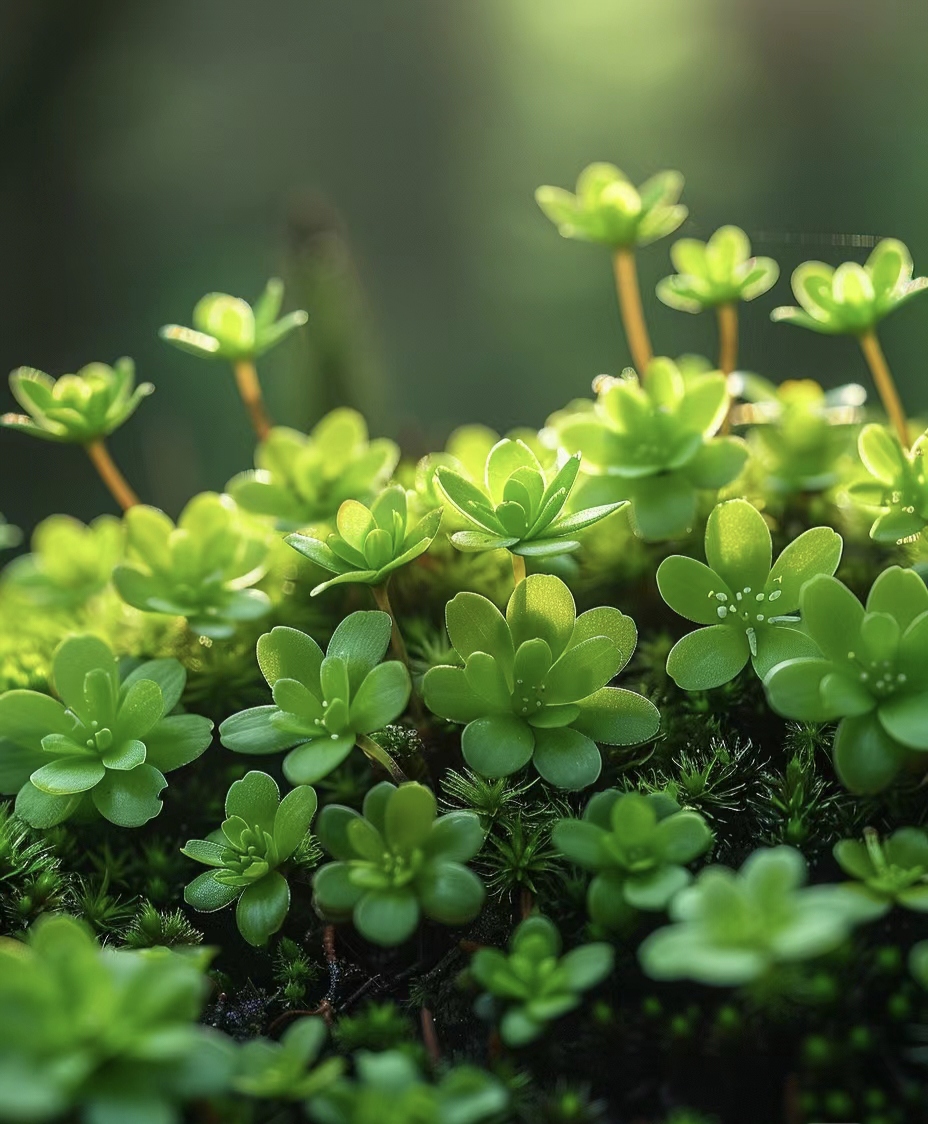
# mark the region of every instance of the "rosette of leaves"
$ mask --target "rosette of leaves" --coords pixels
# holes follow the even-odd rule
[[[793,273],[791,282],[794,295],[800,307],[785,306],[774,309],[771,315],[772,320],[792,323],[820,333],[859,335],[866,333],[888,315],[928,287],[928,277],[913,278],[913,264],[907,247],[895,238],[878,241],[864,265],[848,261],[835,268],[818,261],[810,261],[800,264]]]
[[[318,1017],[303,1017],[291,1023],[277,1041],[264,1038],[251,1039],[240,1047],[237,1072],[232,1083],[236,1091],[255,1098],[295,1101],[301,1101],[322,1094],[345,1072],[344,1058],[332,1057],[316,1064],[327,1035],[327,1028],[323,1019]]]
[[[32,552],[13,560],[4,572],[4,581],[35,605],[52,608],[77,608],[109,586],[113,568],[121,560],[124,550],[124,533],[120,519],[106,515],[100,516],[88,525],[66,515],[54,515],[39,523],[32,535]]]
[[[752,257],[749,238],[739,227],[730,225],[717,229],[705,243],[691,238],[678,239],[671,247],[670,256],[677,273],[663,279],[657,286],[657,295],[662,302],[672,308],[691,313],[696,313],[725,304],[753,300],[773,287],[779,277],[779,267],[773,259],[766,257]]]
[[[341,504],[348,499],[369,503],[389,479],[399,460],[399,448],[393,441],[384,438],[369,440],[367,425],[362,416],[352,409],[340,408],[323,417],[308,435],[287,427],[274,427],[266,439],[258,445],[255,455],[256,470],[240,473],[227,483],[226,489],[243,509],[253,514],[276,518],[279,529],[291,530],[334,519]]]
[[[457,550],[476,552],[502,548],[524,557],[548,557],[577,550],[581,544],[573,536],[602,519],[622,505],[622,501],[564,513],[580,468],[580,456],[570,456],[547,483],[542,464],[524,441],[504,438],[490,450],[485,464],[482,483],[475,484],[446,464],[437,467],[434,478],[445,497],[473,529],[454,532],[450,539]]]
[[[679,554],[665,559],[657,570],[657,582],[662,598],[676,613],[704,627],[685,635],[674,646],[667,659],[667,672],[684,690],[708,690],[734,679],[749,661],[761,679],[776,665],[790,659],[819,655],[812,640],[796,627],[801,620],[796,614],[804,584],[817,575],[833,575],[840,561],[843,539],[829,527],[810,528],[792,541],[772,565],[772,539],[764,518],[749,502],[738,498],[715,506],[708,519],[705,537],[706,564]]]
[[[611,247],[644,246],[670,234],[680,226],[687,216],[687,208],[678,202],[685,182],[677,171],[660,171],[636,189],[626,176],[611,163],[592,163],[579,174],[575,193],[553,186],[538,187],[535,198],[544,213],[556,226],[563,237],[605,244]]]
[[[375,586],[384,584],[395,571],[426,552],[438,532],[442,516],[440,506],[410,526],[408,516],[406,491],[400,486],[396,485],[384,490],[369,508],[356,500],[347,500],[338,508],[336,530],[323,541],[309,535],[294,533],[287,536],[285,541],[299,553],[336,576],[316,585],[311,592],[314,597],[331,586],[348,583],[360,583]]]
[[[391,618],[381,611],[361,611],[350,614],[336,627],[325,654],[311,637],[290,627],[277,627],[257,640],[257,658],[260,669],[272,691],[274,703],[245,710],[226,719],[220,726],[221,743],[237,753],[270,754],[289,750],[283,762],[284,775],[293,784],[314,784],[342,763],[360,739],[396,720],[404,712],[411,690],[408,672],[400,661],[382,661],[390,641]]]
[[[128,1121],[140,1124],[175,1124],[182,1119],[183,1106],[226,1090],[235,1064],[234,1046],[224,1035],[196,1023],[210,985],[204,974],[209,955],[177,953],[164,948],[141,951],[101,948],[81,923],[67,916],[44,916],[30,929],[27,943],[0,938],[0,1112],[6,1120],[35,1122],[78,1118],[88,1124]]]
[[[904,450],[895,434],[883,426],[872,424],[863,427],[858,440],[859,455],[871,478],[852,484],[848,490],[855,501],[878,512],[870,531],[871,538],[880,543],[899,544],[917,539],[928,524],[928,479],[925,468],[925,454],[928,449],[928,433],[921,434],[909,450]]]
[[[425,1081],[409,1054],[396,1050],[379,1052],[359,1051],[354,1055],[355,1079],[342,1078],[325,1092],[311,1098],[307,1105],[308,1118],[316,1124],[476,1124],[497,1119],[507,1106],[509,1097],[503,1085],[488,1073],[467,1065],[453,1066],[435,1084]]]
[[[865,827],[863,841],[844,839],[834,845],[834,856],[844,872],[856,881],[844,885],[871,905],[873,917],[882,917],[895,905],[918,912],[928,912],[928,835],[923,828],[902,827],[882,842],[874,829]]]
[[[832,951],[846,941],[854,924],[867,916],[841,888],[834,886],[806,887],[807,865],[799,851],[787,846],[755,850],[737,872],[719,865],[703,870],[692,885],[680,891],[670,902],[670,917],[675,923],[652,932],[639,947],[639,960],[645,973],[655,980],[688,979],[716,986],[740,986],[762,977],[778,965],[811,959]]]
[[[803,624],[820,651],[818,656],[790,659],[773,668],[764,680],[768,700],[776,712],[799,721],[838,722],[833,744],[834,765],[841,781],[852,793],[874,793],[886,788],[907,764],[921,761],[928,750],[928,587],[915,571],[891,566],[873,582],[865,608],[847,587],[835,578],[822,575],[806,583],[799,598]]]
[[[298,309],[278,319],[283,297],[283,282],[273,277],[253,307],[242,299],[221,293],[210,293],[201,298],[193,310],[193,328],[167,324],[160,331],[161,338],[184,351],[205,358],[221,358],[226,360],[253,359],[263,354],[308,320],[307,312]]]
[[[729,398],[725,376],[720,372],[682,374],[677,364],[666,358],[653,359],[643,381],[632,371],[620,377],[597,380],[597,402],[580,402],[548,419],[559,443],[570,453],[582,453],[584,472],[589,476],[580,490],[579,502],[603,503],[629,499],[632,524],[640,538],[656,541],[685,535],[695,523],[699,491],[723,488],[738,476],[748,459],[747,445],[738,437],[714,436],[728,412]]]
[[[549,1023],[579,1006],[584,992],[593,988],[609,975],[614,966],[614,953],[611,945],[601,941],[582,945],[561,956],[562,942],[558,928],[546,917],[534,914],[520,923],[510,940],[508,953],[484,946],[473,955],[470,968],[471,975],[487,991],[478,999],[477,1012],[489,1011],[498,1004],[505,1007],[499,1025],[500,1036],[507,1045],[517,1047],[532,1042],[543,1034]]]
[[[581,819],[561,819],[552,830],[552,842],[570,862],[596,873],[587,892],[587,908],[592,922],[615,929],[628,917],[629,909],[664,910],[673,896],[692,881],[685,865],[704,853],[712,843],[712,833],[700,813],[683,809],[666,793],[641,794],[610,789],[592,796]]]
[[[290,888],[281,868],[305,838],[316,810],[317,800],[314,790],[307,786],[297,786],[281,800],[279,790],[273,779],[263,772],[251,771],[229,788],[225,802],[226,817],[219,831],[208,839],[189,840],[181,850],[187,857],[213,868],[200,875],[184,889],[184,902],[202,912],[214,912],[236,901],[236,922],[240,933],[250,945],[257,947],[266,945],[270,936],[281,928],[290,907]]]
[[[812,379],[788,380],[777,386],[755,375],[735,375],[736,392],[748,402],[732,411],[733,425],[748,425],[747,440],[755,461],[764,471],[764,487],[781,495],[823,491],[837,484],[845,472],[863,414],[861,408],[866,400],[866,391],[860,384],[849,384],[826,391]]]
[[[134,365],[131,359],[123,357],[111,367],[102,363],[90,363],[74,374],[66,374],[56,379],[37,369],[20,367],[10,375],[10,387],[15,398],[25,411],[25,415],[8,413],[0,417],[0,425],[21,430],[42,439],[65,443],[90,444],[110,434],[130,418],[142,400],[155,390],[151,383],[134,384]]]
[[[462,926],[477,917],[486,893],[481,880],[465,864],[481,850],[485,834],[476,813],[457,811],[438,817],[435,797],[429,789],[415,782],[395,786],[383,781],[365,795],[362,815],[347,806],[332,804],[325,807],[318,818],[317,833],[322,844],[336,861],[322,866],[313,877],[314,904],[323,917],[336,921],[351,919],[360,934],[377,945],[392,947],[408,939],[418,927],[422,915],[447,926]]]
[[[649,700],[633,692],[606,685],[625,666],[633,652],[638,634],[633,621],[613,607],[599,607],[577,616],[574,600],[567,586],[555,576],[537,574],[520,581],[509,600],[505,618],[489,600],[471,592],[458,593],[446,606],[448,636],[464,666],[441,666],[430,669],[422,680],[425,703],[437,716],[465,725],[461,743],[465,761],[480,775],[494,777],[510,775],[532,761],[540,776],[559,788],[580,789],[596,781],[603,763],[597,744],[632,746],[654,737],[661,716]]]
[[[176,526],[166,514],[156,508],[140,505],[131,508],[124,517],[127,542],[127,559],[113,570],[113,583],[124,601],[142,611],[186,617],[192,631],[214,639],[231,637],[239,623],[259,619],[270,610],[270,600],[264,592],[251,588],[266,573],[270,545],[267,536],[245,523],[230,497],[208,492],[194,496],[182,511]]]
[[[160,813],[162,805],[159,795],[167,785],[164,774],[197,759],[210,744],[212,723],[201,715],[171,714],[180,699],[186,680],[185,668],[175,659],[159,659],[140,664],[123,679],[110,646],[94,636],[75,636],[64,640],[53,655],[52,680],[58,698],[28,690],[13,690],[0,695],[0,791],[17,794],[15,812],[32,827],[47,828],[94,809],[116,826],[139,827]]]

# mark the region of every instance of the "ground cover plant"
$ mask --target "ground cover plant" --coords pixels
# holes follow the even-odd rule
[[[632,367],[595,379],[591,398],[550,405],[546,425],[499,435],[478,423],[456,429],[442,451],[401,450],[350,408],[336,408],[305,433],[271,421],[257,372],[264,353],[314,324],[273,279],[255,305],[223,293],[205,295],[187,326],[162,328],[165,341],[232,373],[257,439],[223,493],[193,495],[175,520],[138,497],[105,446],[151,392],[126,358],[55,377],[23,366],[9,380],[23,413],[3,416],[10,443],[34,437],[84,446],[120,509],[85,526],[70,516],[42,513],[30,545],[0,576],[0,1120],[232,1124],[811,1124],[816,1121],[898,1124],[928,1120],[928,548],[928,493],[922,460],[928,437],[906,414],[878,336],[880,321],[927,288],[900,241],[878,241],[864,263],[803,263],[790,279],[797,304],[765,312],[807,330],[858,339],[861,382],[826,391],[812,379],[781,380],[738,351],[740,313],[773,304],[779,269],[736,226],[670,243],[672,268],[655,295],[674,310],[716,317],[717,355],[655,356],[635,264],[687,221],[680,174],[663,171],[637,188],[612,164],[591,164],[572,191],[545,186],[536,199],[563,237],[595,243],[610,253]],[[0,548],[16,548],[18,532],[0,519]]]

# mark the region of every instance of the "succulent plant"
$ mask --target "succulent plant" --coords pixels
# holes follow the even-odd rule
[[[247,525],[229,498],[208,492],[195,496],[182,511],[176,526],[160,509],[142,505],[132,508],[125,516],[127,559],[115,568],[112,579],[119,594],[130,605],[144,611],[185,617],[193,632],[216,639],[232,636],[238,623],[252,621],[266,615],[271,605],[265,592],[252,588],[266,572],[270,545],[267,536]]]
[[[833,575],[841,558],[842,538],[829,527],[810,528],[795,539],[772,564],[772,539],[762,515],[748,502],[737,498],[715,506],[708,520],[705,538],[707,565],[680,554],[664,559],[656,574],[661,597],[680,615],[704,626],[678,640],[667,658],[667,672],[685,690],[704,690],[720,686],[738,675],[749,660],[760,678],[784,661],[818,654],[813,642],[798,627],[800,619],[796,614],[804,584],[817,575]]]
[[[916,572],[893,566],[884,571],[872,585],[865,608],[845,585],[833,577],[819,575],[804,585],[799,598],[803,625],[822,653],[818,656],[790,659],[772,668],[764,682],[769,702],[776,712],[801,721],[838,722],[833,744],[834,766],[843,784],[854,793],[874,793],[886,787],[909,762],[919,762],[928,748],[928,588]]]
[[[324,917],[334,920],[352,919],[357,930],[370,941],[385,946],[397,945],[408,939],[418,926],[422,915],[445,925],[460,926],[477,917],[486,893],[480,879],[464,865],[481,850],[485,833],[476,814],[464,810],[437,817],[436,799],[428,788],[414,782],[396,786],[384,781],[366,793],[362,815],[343,805],[329,804],[321,812],[316,830],[322,843],[336,861],[322,866],[315,874],[313,884],[315,905]]]
[[[102,363],[90,363],[74,374],[66,374],[56,379],[34,368],[20,367],[10,375],[10,388],[27,415],[7,414],[0,417],[0,425],[23,431],[46,440],[86,445],[105,437],[121,426],[135,411],[142,400],[155,391],[151,383],[134,384],[134,365],[131,359],[121,358],[111,367]]]
[[[236,1091],[255,1098],[291,1101],[303,1101],[321,1094],[335,1083],[345,1071],[345,1059],[335,1056],[317,1063],[318,1056],[325,1042],[327,1031],[325,1021],[319,1017],[302,1017],[291,1023],[277,1041],[266,1038],[251,1039],[240,1048],[238,1069],[232,1083]]]
[[[535,191],[538,204],[564,237],[606,244],[611,247],[645,245],[664,237],[678,228],[688,215],[686,207],[677,203],[683,188],[683,177],[676,171],[664,171],[656,174],[637,189],[617,167],[608,163],[594,163],[585,168],[578,178],[575,194],[557,187],[543,186]]]
[[[309,535],[294,533],[287,536],[285,541],[299,553],[336,576],[316,585],[312,591],[314,596],[332,586],[347,583],[359,583],[376,586],[385,583],[395,571],[426,552],[438,532],[442,514],[440,507],[428,513],[413,525],[409,525],[406,491],[397,485],[382,491],[370,508],[356,500],[346,500],[340,505],[336,519],[336,530],[323,541]]]
[[[527,918],[517,927],[510,941],[508,954],[496,949],[484,947],[476,952],[471,962],[470,973],[487,990],[481,1000],[491,998],[503,1005],[504,1011],[499,1026],[500,1036],[508,1046],[523,1046],[543,1035],[547,1024],[579,1006],[584,992],[590,990],[611,973],[615,955],[610,944],[599,942],[582,945],[561,956],[562,942],[557,928],[547,917],[535,915]],[[478,1010],[491,1006],[478,1000]]]
[[[580,469],[580,456],[571,456],[547,482],[541,462],[523,441],[505,438],[494,445],[488,455],[481,484],[475,484],[449,466],[438,465],[435,475],[439,487],[446,498],[472,528],[452,533],[451,541],[460,551],[475,552],[503,548],[515,555],[531,557],[547,557],[577,550],[581,544],[574,536],[621,506],[622,500],[565,514],[565,508]]]
[[[851,484],[849,491],[854,500],[878,513],[870,531],[870,537],[880,543],[899,544],[916,540],[928,525],[928,481],[926,477],[924,459],[928,444],[928,433],[922,434],[908,450],[902,447],[897,436],[884,426],[872,424],[864,427],[859,436],[858,447],[860,457],[871,478]]]
[[[181,850],[186,856],[213,868],[199,876],[185,888],[184,900],[200,912],[215,912],[237,900],[236,923],[241,934],[249,944],[260,948],[282,925],[290,907],[290,888],[281,868],[305,839],[317,805],[316,793],[308,786],[295,787],[281,800],[278,787],[271,777],[259,771],[251,771],[230,786],[225,802],[226,819],[213,838],[189,840]]]
[[[715,436],[728,411],[729,399],[725,378],[720,372],[683,374],[675,362],[659,357],[648,366],[646,380],[628,371],[622,378],[597,380],[597,402],[579,402],[549,419],[548,426],[568,453],[582,453],[582,467],[587,476],[575,502],[595,505],[629,499],[632,524],[640,537],[655,541],[687,535],[696,521],[698,492],[717,490],[732,482],[743,469],[749,452],[740,437]]]
[[[773,259],[765,257],[752,257],[750,243],[744,231],[735,226],[723,226],[714,232],[706,243],[690,238],[680,239],[672,244],[670,258],[678,272],[663,279],[657,286],[657,295],[663,303],[678,310],[695,313],[723,304],[753,300],[773,287],[779,277],[779,268]]]
[[[274,427],[255,452],[256,469],[238,474],[228,482],[226,489],[243,509],[253,514],[274,517],[280,529],[293,530],[334,519],[341,504],[349,498],[369,504],[389,479],[399,460],[399,450],[394,442],[383,438],[370,441],[366,422],[355,410],[335,409],[323,418],[308,435],[286,427]]]
[[[289,750],[283,764],[284,774],[292,784],[312,784],[326,776],[347,757],[356,743],[389,767],[389,757],[366,736],[394,721],[405,709],[412,688],[407,670],[399,661],[382,662],[390,640],[391,620],[385,612],[361,611],[348,615],[335,630],[325,654],[314,640],[303,632],[287,627],[276,627],[257,641],[257,661],[274,697],[274,704],[247,709],[227,718],[220,726],[220,738],[224,746],[238,753],[265,755]]]
[[[694,884],[674,897],[669,908],[673,924],[655,931],[639,946],[639,960],[646,974],[655,979],[690,979],[716,986],[739,986],[758,979],[779,965],[814,958],[835,949],[847,940],[854,925],[866,915],[846,892],[835,886],[805,886],[807,867],[802,855],[792,847],[782,846],[754,851],[738,872],[716,865],[701,872]]]
[[[882,842],[874,828],[864,828],[864,840],[843,839],[834,845],[834,856],[843,871],[855,880],[845,886],[873,905],[873,917],[883,916],[895,905],[918,912],[928,912],[928,835],[923,828],[901,827]]]
[[[52,515],[37,525],[31,539],[32,552],[15,559],[5,570],[3,579],[31,603],[43,607],[77,608],[109,586],[113,569],[124,555],[124,532],[121,522],[112,516],[102,515],[87,525],[66,515]]]
[[[634,622],[613,607],[595,608],[577,617],[574,599],[565,584],[556,576],[538,574],[519,582],[509,601],[505,618],[489,600],[475,593],[459,593],[445,608],[449,637],[465,667],[441,666],[430,669],[423,679],[424,700],[431,711],[450,721],[463,723],[462,750],[468,765],[483,776],[507,776],[531,762],[543,778],[560,788],[579,789],[595,782],[603,764],[597,742],[612,745],[634,745],[653,737],[659,727],[659,712],[649,700],[626,689],[606,686],[632,656],[637,635]]]
[[[684,865],[707,851],[714,837],[705,820],[695,811],[684,810],[663,792],[644,795],[610,789],[592,796],[581,819],[561,819],[551,832],[554,844],[569,861],[596,873],[587,892],[587,907],[591,920],[600,925],[617,929],[632,909],[663,910],[676,893],[692,881]]]
[[[49,828],[80,813],[95,811],[119,827],[139,827],[162,811],[160,794],[167,785],[164,774],[197,759],[210,744],[212,723],[200,715],[172,714],[185,686],[186,672],[178,660],[167,658],[142,663],[123,679],[111,648],[94,636],[74,636],[63,641],[53,657],[52,678],[58,699],[31,690],[13,690],[0,695],[0,792],[17,793],[16,814],[34,827]]]

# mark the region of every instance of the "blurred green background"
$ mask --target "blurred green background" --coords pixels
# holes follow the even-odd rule
[[[56,374],[127,353],[158,389],[111,445],[142,497],[175,514],[196,489],[217,488],[251,460],[251,434],[226,370],[171,350],[155,334],[165,322],[187,323],[196,298],[211,289],[254,298],[272,272],[289,281],[286,307],[307,307],[311,324],[262,363],[263,380],[274,417],[305,429],[339,401],[363,408],[375,433],[398,437],[413,455],[441,445],[450,428],[467,421],[537,425],[602,372],[617,372],[628,362],[604,251],[560,239],[533,202],[533,189],[545,181],[570,187],[586,162],[611,159],[637,181],[666,166],[684,171],[690,216],[681,233],[703,238],[724,221],[744,226],[758,251],[778,258],[784,274],[775,290],[746,309],[741,365],[778,379],[811,375],[829,385],[867,378],[854,344],[768,323],[769,308],[789,301],[788,274],[804,258],[863,260],[853,236],[898,235],[928,270],[928,5],[910,0],[329,0],[5,0],[0,3],[0,371],[26,363]],[[0,511],[27,530],[54,509],[88,518],[113,505],[79,451],[0,433]],[[923,358],[928,340],[928,307],[917,302],[885,326],[885,346],[912,412],[928,407]],[[714,351],[714,323],[669,310],[650,299],[650,323],[657,352]],[[667,240],[642,253],[641,269],[646,298],[669,268]],[[0,406],[13,407],[4,384]]]

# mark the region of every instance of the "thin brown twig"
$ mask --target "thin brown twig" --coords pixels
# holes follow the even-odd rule
[[[634,250],[629,247],[619,247],[614,251],[613,262],[619,305],[626,337],[634,366],[640,377],[644,379],[653,354],[641,300]]]
[[[91,461],[110,492],[123,511],[139,504],[139,499],[113,460],[102,438],[87,443],[84,447]]]
[[[263,441],[267,438],[272,424],[266,409],[256,369],[253,361],[244,359],[233,362],[233,368],[238,389],[249,415],[252,425],[259,440]]]

